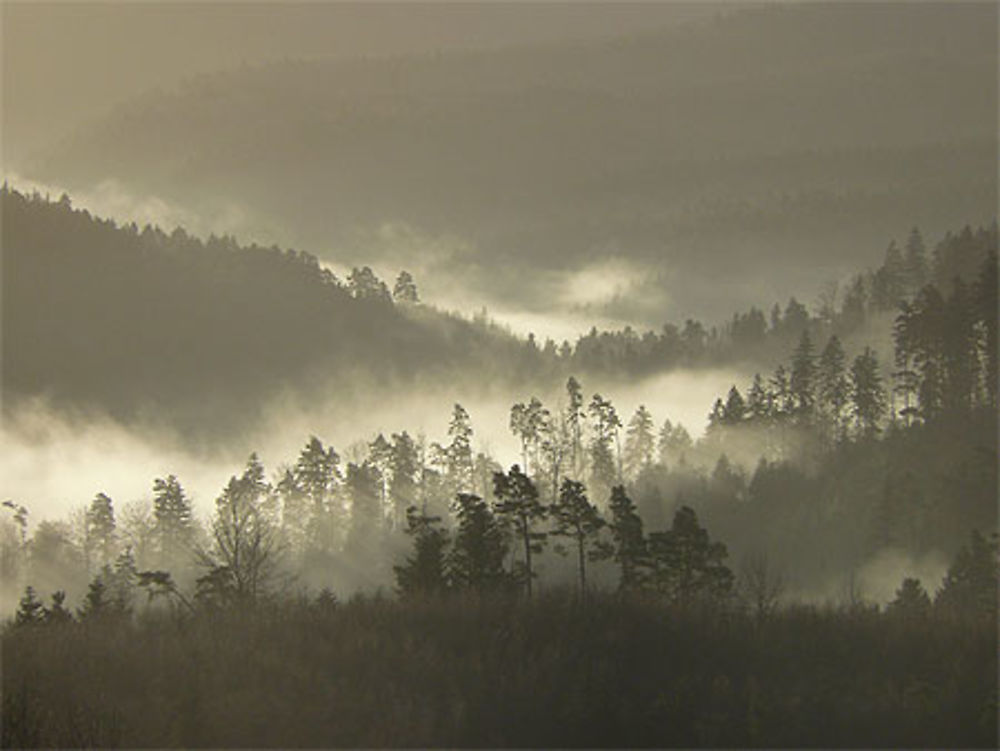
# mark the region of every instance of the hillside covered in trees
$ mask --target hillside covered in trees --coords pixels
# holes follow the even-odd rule
[[[239,245],[230,238],[197,239],[178,228],[169,233],[154,227],[121,226],[73,208],[67,196],[55,202],[4,187],[2,193],[4,407],[7,411],[29,397],[44,396],[56,405],[105,413],[124,422],[164,425],[192,436],[218,437],[256,424],[268,401],[291,394],[304,403],[356,388],[386,394],[403,386],[463,383],[486,393],[497,384],[550,391],[573,373],[621,384],[675,369],[728,365],[751,369],[784,356],[806,331],[817,341],[835,334],[847,342],[886,341],[890,312],[929,281],[944,290],[956,276],[971,285],[997,238],[996,226],[947,236],[930,251],[915,228],[901,248],[891,243],[880,269],[853,277],[839,298],[834,290],[813,313],[793,297],[766,313],[756,306],[716,326],[689,319],[682,324],[666,323],[658,330],[589,331],[574,342],[517,338],[480,313],[467,320],[420,303],[419,281],[402,269],[394,282],[381,281],[368,267],[356,268],[342,280],[307,252]]]
[[[288,744],[321,745],[778,745],[989,745],[996,737],[997,573],[996,249],[985,256],[972,283],[926,284],[912,297],[900,287],[890,376],[869,347],[847,354],[835,333],[819,348],[805,329],[786,363],[717,399],[701,438],[641,407],[626,421],[601,393],[586,399],[580,382],[571,376],[558,406],[532,397],[511,406],[509,428],[521,445],[520,462],[505,470],[489,454],[473,452],[473,418],[457,403],[442,442],[379,434],[347,461],[316,436],[270,477],[256,454],[221,490],[210,518],[200,519],[177,476],[154,479],[152,500],[121,507],[102,493],[69,522],[42,521],[29,533],[30,508],[7,500],[2,537],[4,566],[24,588],[17,614],[4,630],[4,745]],[[912,575],[922,559],[944,561],[926,577]],[[945,249],[939,264],[962,258]]]

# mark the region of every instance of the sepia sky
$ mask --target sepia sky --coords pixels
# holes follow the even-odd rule
[[[284,59],[352,58],[473,49],[619,35],[709,17],[733,5],[701,2],[509,3],[464,2],[450,3],[381,2],[371,3],[309,2],[24,2],[5,0],[2,4],[2,106],[4,147],[7,166],[53,138],[62,137],[83,120],[96,116],[109,106],[154,87],[168,87],[182,79],[202,73]]]

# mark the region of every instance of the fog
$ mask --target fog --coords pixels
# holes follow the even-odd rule
[[[413,268],[430,302],[467,312],[485,307],[519,331],[561,335],[601,322],[649,328],[690,317],[716,322],[743,308],[797,295],[811,301],[825,284],[878,261],[887,241],[917,224],[930,237],[967,223],[989,223],[996,211],[996,13],[990,4],[793,4],[768,7],[665,3],[528,5],[251,5],[5,5],[5,168],[25,180],[64,186],[74,198],[99,200],[109,214],[165,215],[164,228],[179,223],[198,233],[223,232],[311,252],[333,267]],[[61,57],[62,48],[84,50],[70,65]],[[524,316],[550,318],[545,329]]]
[[[507,428],[511,404],[538,396],[554,411],[562,405],[564,393],[522,393],[496,388],[490,397],[473,387],[444,390],[428,386],[379,393],[363,386],[345,387],[342,382],[325,397],[305,405],[295,393],[275,398],[263,407],[258,427],[251,433],[232,436],[225,441],[192,448],[180,434],[150,427],[126,426],[95,413],[65,414],[38,400],[15,407],[0,426],[0,474],[4,479],[4,494],[29,508],[31,524],[63,518],[103,491],[118,504],[151,496],[153,479],[175,473],[193,498],[198,513],[206,519],[214,507],[214,501],[231,475],[239,474],[250,452],[257,452],[270,473],[293,462],[313,434],[349,459],[359,443],[368,444],[379,432],[386,436],[402,431],[444,443],[453,403],[461,403],[471,415],[475,451],[485,451],[506,467],[521,460],[518,441]],[[704,432],[709,404],[732,384],[745,381],[745,375],[726,370],[677,371],[647,379],[629,387],[583,382],[587,399],[595,391],[612,400],[625,420],[643,403],[661,424],[667,418],[688,428],[694,437]]]

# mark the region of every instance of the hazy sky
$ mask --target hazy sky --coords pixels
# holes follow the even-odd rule
[[[104,108],[150,88],[171,85],[180,79],[206,72],[283,58],[356,57],[495,47],[560,39],[582,39],[623,34],[710,16],[728,7],[719,3],[625,3],[460,2],[456,3],[142,2],[4,2],[0,3],[2,17],[3,113],[4,158],[7,165],[55,137],[63,136],[82,120],[99,115]]]

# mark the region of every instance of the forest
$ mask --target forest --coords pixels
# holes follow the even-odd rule
[[[882,265],[829,288],[814,313],[793,296],[769,309],[753,307],[716,326],[690,318],[647,331],[594,329],[571,342],[519,337],[492,321],[485,310],[466,317],[421,302],[420,281],[403,268],[387,283],[366,266],[356,267],[342,279],[309,252],[239,244],[231,237],[195,238],[179,227],[168,234],[158,227],[116,223],[73,207],[67,195],[57,200],[35,193],[23,194],[5,184],[0,191],[3,254],[2,307],[4,322],[1,390],[5,411],[29,398],[43,397],[66,409],[100,411],[129,424],[167,423],[192,443],[207,443],[260,423],[260,409],[247,409],[286,389],[307,405],[325,396],[331,382],[342,392],[364,385],[391,391],[459,382],[485,393],[501,383],[516,389],[556,389],[572,374],[624,386],[646,376],[681,369],[730,365],[748,369],[767,367],[788,354],[805,331],[817,343],[835,333],[847,345],[883,347],[899,301],[912,298],[927,282],[946,292],[956,277],[972,286],[997,239],[997,225],[946,234],[930,251],[915,226],[900,247],[891,242]]]
[[[16,587],[19,605],[3,632],[3,746],[911,746],[992,747],[997,739],[997,229],[948,234],[929,255],[918,230],[888,249],[878,270],[856,276],[841,304],[813,316],[794,300],[767,319],[759,309],[735,315],[725,330],[693,337],[701,356],[734,356],[741,347],[783,352],[775,363],[706,405],[708,428],[701,436],[643,406],[620,415],[611,393],[587,393],[585,367],[566,377],[561,400],[547,404],[529,392],[510,407],[508,428],[519,446],[518,462],[506,468],[475,444],[474,416],[456,403],[440,441],[402,430],[338,450],[311,435],[297,456],[269,471],[256,453],[222,487],[205,519],[175,474],[152,478],[150,500],[117,502],[102,492],[66,521],[35,520],[28,499],[3,500],[3,584]],[[87,274],[52,237],[93,243],[136,264],[136,281],[157,267],[156,287],[128,284],[155,309],[187,266],[193,280],[220,269],[203,296],[176,298],[168,318],[224,325],[210,305],[221,284],[243,269],[229,299],[250,315],[252,299],[269,294],[255,279],[276,277],[293,289],[292,303],[352,323],[370,314],[401,328],[427,325],[413,278],[402,272],[392,291],[364,268],[340,282],[309,256],[113,226],[71,208],[4,189],[4,231],[27,242],[32,252],[5,254],[5,274]],[[562,353],[472,322],[441,317],[460,332],[552,366],[559,379],[593,352],[625,350],[627,368],[672,340],[663,334],[593,333]],[[121,302],[114,289],[81,301],[67,285],[50,299],[76,310],[81,327]],[[884,354],[852,337],[865,321],[891,324],[891,350]],[[73,384],[114,368],[78,354]],[[281,320],[232,316],[232,333],[269,323],[278,338]],[[166,340],[131,338],[132,350]]]

